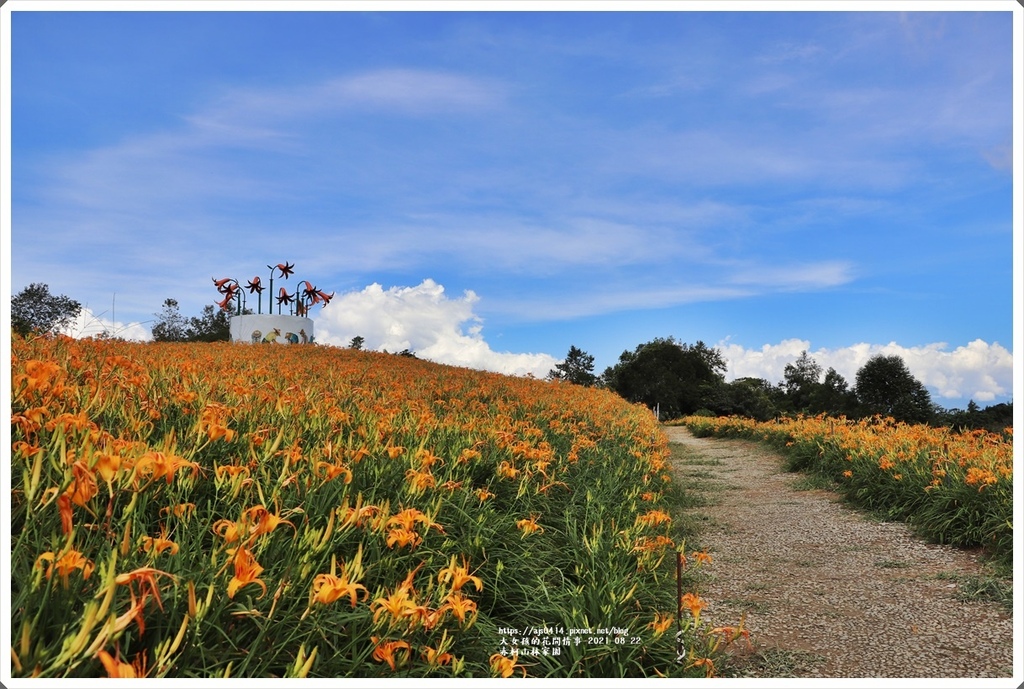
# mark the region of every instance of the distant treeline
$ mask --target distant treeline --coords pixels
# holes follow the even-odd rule
[[[657,410],[663,420],[694,414],[743,416],[763,421],[784,416],[826,414],[854,419],[877,415],[888,416],[900,421],[964,429],[984,429],[999,433],[1013,424],[1012,402],[981,408],[972,400],[966,409],[948,409],[933,403],[926,387],[910,373],[900,356],[875,355],[857,371],[852,385],[832,367],[825,370],[805,351],[793,362],[785,367],[783,380],[775,383],[762,378],[745,377],[725,382],[726,363],[720,352],[700,341],[692,346],[669,337],[655,339],[623,352],[614,366],[608,367],[601,376],[593,374],[593,357],[575,346],[571,347],[564,361],[548,374],[549,378],[587,385],[607,387],[631,402],[640,403]]]

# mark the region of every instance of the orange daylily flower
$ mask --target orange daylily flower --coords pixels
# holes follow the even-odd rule
[[[416,452],[415,457],[420,463],[420,468],[427,472],[434,463],[443,463],[442,459],[429,450],[425,449],[421,449]]]
[[[481,453],[477,449],[467,448],[462,450],[458,459],[457,462],[461,464],[465,464],[473,460],[481,458]]]
[[[409,469],[406,473],[406,478],[410,485],[411,491],[415,494],[423,491],[424,489],[434,487],[436,483],[435,477],[428,471],[420,471],[413,469]]]
[[[698,565],[707,564],[712,564],[712,556],[705,550],[703,551],[694,551],[690,554],[695,558]]]
[[[314,578],[312,593],[314,602],[326,605],[334,602],[347,594],[350,598],[351,606],[356,607],[358,591],[362,590],[368,596],[367,590],[363,585],[349,581],[344,573],[341,577],[330,574],[321,574]]]
[[[157,581],[158,576],[168,576],[172,581],[176,581],[176,577],[166,572],[150,567],[143,567],[115,577],[115,584],[128,586],[132,602],[129,610],[118,618],[116,628],[121,630],[134,618],[139,628],[139,633],[143,634],[145,630],[144,619],[142,614],[149,596],[153,597],[159,609],[163,611],[160,587]]]
[[[450,559],[448,567],[442,569],[438,574],[438,582],[441,584],[451,582],[452,592],[458,592],[465,583],[473,583],[479,593],[483,588],[482,580],[478,577],[469,574],[468,565],[463,555],[461,566],[456,564],[456,556],[452,555]]]
[[[372,658],[378,662],[387,662],[392,670],[396,670],[396,662],[395,653],[400,650],[404,650],[403,657],[397,661],[399,665],[404,665],[409,659],[411,651],[411,647],[408,642],[400,640],[380,642],[378,637],[374,636],[370,639],[376,646],[372,654]]]
[[[390,624],[393,625],[400,620],[416,615],[417,605],[409,596],[410,590],[400,587],[387,597],[383,596],[374,600],[371,604],[371,608],[374,609],[373,620],[375,625],[382,614],[387,613],[391,616]]]
[[[71,484],[65,492],[65,494],[74,504],[85,507],[98,492],[98,488],[94,477],[87,465],[83,460],[78,460],[72,466],[72,471],[74,478]]]
[[[447,597],[446,605],[459,620],[460,622],[464,624],[467,614],[473,614],[474,618],[477,611],[477,604],[473,601],[465,597],[460,592],[454,592]]]
[[[109,488],[121,467],[123,460],[119,455],[105,452],[97,452],[95,458],[92,470],[99,475]]]
[[[73,529],[73,512],[71,499],[65,494],[58,497],[56,501],[60,515],[63,534],[67,535],[71,533]]]
[[[368,596],[368,592],[364,585],[357,583],[361,569],[359,562],[361,558],[361,547],[353,562],[343,565],[341,577],[336,576],[336,559],[332,554],[331,573],[318,575],[314,578],[311,594],[311,606],[313,602],[326,605],[334,602],[345,595],[349,596],[352,608],[356,607],[359,589],[364,592],[364,599]]]
[[[318,461],[315,468],[316,475],[321,475],[325,481],[333,480],[339,476],[344,476],[344,484],[350,484],[353,479],[353,475],[350,469],[343,465],[329,463],[325,461]]]
[[[193,514],[196,507],[194,503],[182,503],[177,505],[161,508],[160,513],[159,511],[160,516],[166,516],[172,513],[175,517],[188,520]]]
[[[269,533],[275,530],[280,524],[286,524],[294,529],[295,528],[293,523],[274,514],[261,505],[257,505],[247,510],[243,513],[242,522],[252,525],[249,528],[251,537],[255,537]]]
[[[261,598],[266,595],[267,589],[266,585],[259,577],[264,568],[260,566],[251,552],[240,545],[235,552],[233,557],[234,575],[230,581],[227,590],[229,598],[233,598],[236,592],[248,584],[258,584],[262,590]]]
[[[338,515],[341,519],[340,526],[342,528],[350,526],[362,527],[365,519],[375,516],[381,512],[379,507],[375,505],[361,506],[362,495],[357,498],[357,503],[355,507],[338,508]]]
[[[49,562],[45,572],[46,579],[50,579],[55,569],[60,576],[64,587],[67,587],[70,574],[76,570],[81,570],[83,579],[88,579],[94,570],[94,565],[92,561],[84,557],[78,550],[69,549],[58,555],[50,551],[41,554],[36,560],[35,567],[40,568],[43,562]]]
[[[241,474],[247,476],[250,474],[248,467],[244,466],[230,465],[218,465],[215,470],[215,474],[218,479],[223,479],[225,474],[232,478]]]
[[[142,475],[149,476],[154,480],[164,477],[168,484],[172,483],[175,474],[179,469],[191,468],[193,476],[199,475],[199,467],[197,463],[189,461],[171,454],[157,451],[149,451],[136,461],[136,467]]]
[[[654,619],[646,625],[653,630],[655,638],[661,636],[671,625],[675,621],[675,617],[671,615],[665,615],[661,613],[655,613]]]
[[[642,525],[654,526],[665,523],[670,523],[672,520],[671,516],[662,510],[651,510],[645,514],[637,517],[636,522],[637,525]]]
[[[421,657],[430,667],[434,667],[443,665],[450,664],[454,661],[454,656],[450,653],[446,652],[442,653],[431,647],[425,646],[421,648]]]
[[[533,515],[528,519],[517,520],[516,527],[523,532],[523,537],[530,535],[536,532],[543,533],[545,529],[536,522],[540,515]]]
[[[508,657],[504,656],[499,653],[495,653],[489,658],[492,674],[499,675],[504,678],[510,677],[514,674],[516,669],[522,670],[523,677],[526,677],[526,671],[524,667],[517,664],[518,654]]]
[[[497,473],[504,478],[514,479],[522,472],[506,460],[500,463],[497,469]]]
[[[221,519],[214,523],[211,530],[217,535],[224,539],[226,543],[232,543],[238,541],[245,528],[240,527],[238,523],[227,519]]]
[[[146,666],[146,654],[143,650],[137,654],[135,660],[131,663],[127,663],[114,658],[105,650],[100,650],[96,657],[100,660],[108,674],[108,678],[129,678],[133,679],[146,677],[148,673]]]
[[[434,528],[441,533],[445,533],[443,527],[428,515],[414,508],[407,508],[388,519],[386,523],[387,527],[397,526],[406,530],[410,530],[414,527],[415,523],[422,523],[426,529]]]
[[[715,668],[713,660],[710,658],[700,658],[693,662],[692,666],[697,667],[704,667],[706,677],[712,677],[715,673]]]
[[[391,548],[395,546],[402,547],[407,545],[414,547],[418,545],[422,542],[422,538],[418,533],[402,528],[389,530],[386,540],[387,547]]]
[[[160,555],[163,551],[168,550],[172,556],[179,552],[179,545],[166,538],[166,528],[162,526],[160,536],[155,538],[147,536],[143,537],[143,551],[149,553],[155,551],[155,555]]]
[[[698,596],[690,592],[686,592],[682,597],[680,601],[681,605],[688,608],[694,618],[695,622],[699,622],[701,610],[705,607],[705,602]]]
[[[661,535],[652,538],[645,536],[640,538],[635,542],[633,550],[638,551],[647,552],[661,548],[669,547],[674,545],[673,540],[669,537]]]

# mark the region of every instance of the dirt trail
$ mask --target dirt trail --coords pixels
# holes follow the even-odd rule
[[[705,613],[715,625],[735,624],[744,613],[756,652],[746,658],[749,676],[850,677],[1012,677],[1012,616],[994,601],[959,601],[958,590],[968,576],[983,574],[975,553],[930,544],[914,536],[904,524],[876,522],[841,504],[837,495],[821,490],[795,490],[792,485],[801,475],[783,472],[780,456],[750,441],[696,438],[684,427],[665,427],[670,441],[681,446],[674,454],[673,469],[680,481],[703,481],[721,501],[693,511],[708,521],[700,538],[713,557],[712,576],[704,595],[708,603]]]

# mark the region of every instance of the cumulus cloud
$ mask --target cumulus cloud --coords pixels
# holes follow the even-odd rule
[[[62,330],[63,334],[75,337],[88,337],[100,335],[105,333],[111,336],[130,340],[145,341],[153,339],[150,330],[139,323],[126,323],[105,318],[103,314],[94,314],[89,308],[82,308],[77,318]]]
[[[495,352],[483,338],[481,320],[472,310],[480,297],[468,290],[460,297],[447,297],[443,286],[430,279],[426,279],[417,286],[384,288],[377,282],[360,291],[337,296],[318,315],[315,322],[316,341],[339,346],[348,346],[354,336],[363,336],[365,349],[395,352],[410,348],[418,357],[440,363],[516,375],[530,374],[542,378],[560,360],[547,354]]]
[[[978,402],[988,402],[1011,396],[1013,375],[1012,353],[998,343],[988,343],[979,339],[949,351],[948,343],[935,343],[913,347],[905,347],[892,342],[886,345],[861,343],[834,349],[821,348],[814,350],[808,340],[788,339],[776,344],[767,344],[758,349],[749,349],[726,340],[717,345],[728,365],[727,380],[745,377],[759,377],[776,384],[783,379],[785,365],[794,362],[804,350],[826,371],[831,366],[853,386],[857,370],[876,354],[900,356],[912,374],[928,388],[936,400],[960,400],[970,398]]]

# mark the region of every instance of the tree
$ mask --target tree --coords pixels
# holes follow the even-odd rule
[[[357,350],[361,350],[366,340],[361,336],[357,335],[352,338],[349,345],[349,348]]]
[[[230,341],[230,311],[218,308],[213,305],[206,305],[200,317],[191,317],[185,332],[185,341],[213,342],[218,341]],[[250,309],[245,309],[243,313],[251,313]]]
[[[726,365],[719,352],[699,341],[693,347],[670,338],[659,338],[637,346],[633,352],[624,351],[616,365],[605,370],[604,381],[608,387],[629,401],[642,403],[649,407],[659,406],[663,417],[670,418],[691,413],[710,404],[723,383]]]
[[[933,412],[930,395],[924,385],[912,375],[899,355],[884,356],[880,354],[873,357],[862,367],[856,373],[855,393],[866,414],[877,414],[891,417],[897,420],[912,423],[930,421]]]
[[[809,400],[809,410],[813,413],[825,413],[836,415],[852,416],[856,414],[857,399],[844,377],[831,367],[826,372],[823,382],[813,387]]]
[[[779,406],[783,392],[764,378],[742,377],[721,386],[718,404],[709,406],[710,410],[720,415],[736,415],[748,417],[760,421],[766,421],[776,417],[779,413]]]
[[[178,302],[174,299],[169,298],[164,301],[161,312],[154,314],[156,321],[152,328],[153,341],[164,342],[182,342],[187,340],[187,323],[184,317],[180,314]]]
[[[12,298],[11,307],[11,326],[14,333],[24,336],[34,333],[41,334],[53,334],[61,330],[75,320],[81,311],[80,303],[63,295],[50,295],[48,285],[41,283],[32,283]]]
[[[564,361],[555,365],[554,369],[550,370],[547,377],[552,380],[560,380],[588,387],[593,386],[597,383],[598,379],[594,372],[594,357],[575,346],[571,346]]]
[[[784,380],[780,385],[784,390],[791,409],[795,411],[809,411],[811,398],[817,387],[821,378],[822,370],[821,366],[804,350],[794,363],[786,365],[784,371]]]

